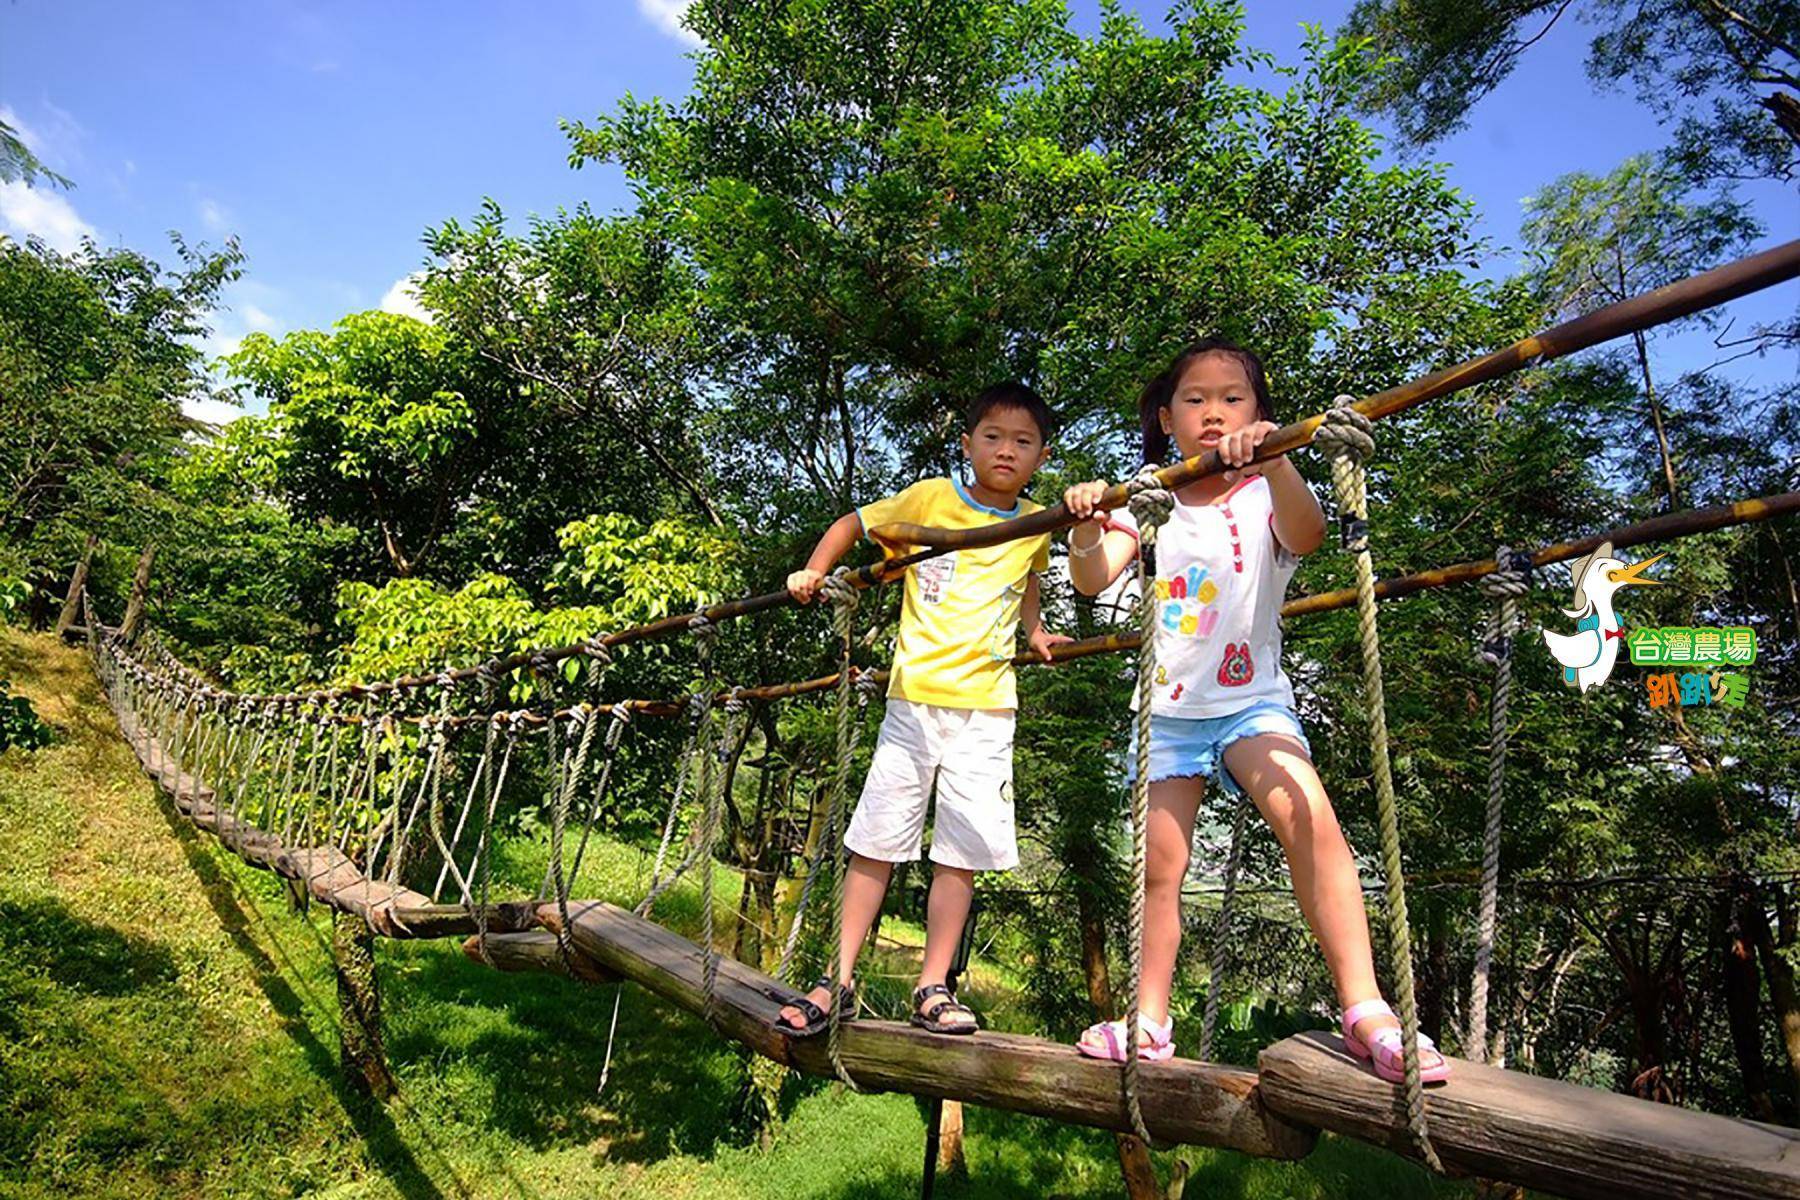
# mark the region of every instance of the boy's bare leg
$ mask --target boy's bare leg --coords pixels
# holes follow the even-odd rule
[[[972,870],[933,863],[933,879],[928,899],[926,941],[918,987],[945,983],[972,904],[974,874]],[[975,1023],[967,1014],[949,1013],[945,1019],[949,1023],[967,1026]],[[927,1015],[949,1000],[941,995],[926,1000],[923,1010]]]
[[[1167,1020],[1173,973],[1181,941],[1180,891],[1187,869],[1194,826],[1205,783],[1198,777],[1183,777],[1153,782],[1150,787],[1147,839],[1144,945],[1139,987],[1139,1009],[1145,1019],[1159,1023]],[[1097,1049],[1106,1045],[1103,1038],[1086,1039]],[[1139,1043],[1148,1042],[1148,1035],[1139,1031]]]
[[[1264,734],[1238,740],[1225,750],[1226,765],[1252,798],[1278,838],[1287,859],[1297,901],[1320,946],[1343,1008],[1380,996],[1374,970],[1364,899],[1355,863],[1323,785],[1310,758],[1297,742],[1281,734]],[[1363,1019],[1356,1032],[1365,1039],[1382,1027],[1394,1025],[1395,1019],[1384,1015]]]
[[[892,863],[873,859],[851,852],[844,879],[840,931],[839,980],[847,988],[853,977],[855,965],[864,941],[882,904],[892,871]],[[805,1027],[806,1017],[791,1004],[781,1010],[778,1018],[795,1028]],[[807,994],[812,1002],[829,1013],[830,999],[829,989],[816,988]]]

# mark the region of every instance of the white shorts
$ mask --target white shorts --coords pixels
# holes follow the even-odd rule
[[[960,710],[890,697],[865,785],[845,838],[846,848],[869,859],[891,862],[911,861],[920,855],[927,807],[936,779],[937,802],[930,857],[935,864],[974,870],[1005,870],[1018,864],[1012,786],[1013,710]]]

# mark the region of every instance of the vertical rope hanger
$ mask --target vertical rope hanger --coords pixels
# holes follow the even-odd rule
[[[1381,668],[1374,576],[1368,538],[1366,461],[1374,449],[1371,420],[1353,407],[1351,398],[1340,395],[1313,438],[1329,456],[1345,549],[1353,555],[1357,580],[1358,630],[1363,664],[1365,704],[1368,710],[1371,756],[1377,797],[1386,890],[1388,930],[1393,953],[1402,1028],[1405,1089],[1409,1125],[1423,1160],[1434,1171],[1442,1173],[1443,1167],[1429,1137],[1419,1067],[1418,1020],[1396,801],[1392,778]]]
[[[1155,1144],[1145,1125],[1138,1090],[1139,1053],[1137,1039],[1142,1027],[1140,1002],[1147,878],[1150,744],[1156,661],[1156,592],[1148,567],[1147,551],[1154,546],[1159,530],[1172,514],[1175,496],[1159,482],[1153,465],[1147,464],[1129,484],[1129,507],[1138,528],[1136,562],[1139,585],[1137,612],[1140,640],[1137,669],[1135,771],[1131,793],[1131,820],[1133,835],[1133,875],[1130,920],[1128,995],[1124,1010],[1126,1023],[1121,1080],[1127,1111],[1134,1133],[1147,1147]]]
[[[1497,924],[1497,907],[1512,658],[1512,639],[1518,625],[1519,602],[1531,586],[1532,556],[1501,544],[1495,554],[1496,568],[1481,580],[1482,592],[1496,601],[1496,609],[1480,655],[1495,668],[1490,705],[1488,792],[1484,825],[1482,872],[1478,909],[1476,961],[1470,989],[1469,1022],[1463,1051],[1473,1063],[1487,1062],[1487,1015],[1490,977]]]
[[[840,654],[835,703],[835,741],[836,767],[831,778],[826,835],[816,850],[816,858],[830,862],[833,876],[825,930],[829,946],[828,975],[831,985],[829,1005],[828,1053],[836,1078],[853,1091],[860,1090],[843,1063],[841,1055],[842,963],[841,916],[846,875],[843,850],[837,835],[837,821],[847,790],[855,747],[852,667],[851,658],[854,645],[854,618],[861,598],[842,567],[821,581],[820,591],[832,605],[833,628]],[[796,929],[802,914],[796,913]]]

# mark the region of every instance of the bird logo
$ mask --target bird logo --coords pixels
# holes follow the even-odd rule
[[[1645,577],[1644,572],[1664,556],[1658,555],[1630,564],[1614,556],[1611,541],[1602,543],[1592,554],[1578,562],[1573,569],[1574,589],[1572,605],[1562,611],[1576,621],[1576,633],[1563,635],[1546,629],[1540,631],[1552,656],[1564,667],[1563,682],[1583,693],[1609,679],[1624,635],[1617,622],[1613,606],[1613,594],[1621,587],[1633,585],[1660,585],[1662,581]]]

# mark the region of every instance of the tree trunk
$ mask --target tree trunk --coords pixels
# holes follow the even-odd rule
[[[1741,888],[1720,895],[1715,920],[1716,939],[1721,953],[1722,982],[1730,1035],[1747,1097],[1758,1120],[1771,1121],[1776,1119],[1763,1060],[1759,1019],[1760,984],[1755,947],[1747,931],[1744,911],[1752,898]]]
[[[333,912],[333,953],[338,996],[341,1061],[345,1078],[353,1088],[378,1100],[388,1100],[398,1088],[387,1064],[381,1032],[379,990],[375,968],[373,933],[361,917],[342,911]]]
[[[1106,959],[1104,918],[1088,887],[1078,885],[1076,889],[1078,916],[1080,926],[1084,977],[1090,1001],[1098,1020],[1110,1019],[1113,1012],[1113,999]],[[1134,1134],[1115,1133],[1116,1148],[1127,1193],[1131,1200],[1160,1200],[1161,1193],[1146,1147]]]
[[[86,536],[84,551],[73,573],[65,602],[54,628],[55,634],[60,637],[66,634],[74,625],[81,611],[81,600],[90,568],[92,558],[98,544],[98,535],[90,531]]]
[[[1800,989],[1796,988],[1795,971],[1780,951],[1792,941],[1792,919],[1783,921],[1779,943],[1769,924],[1761,889],[1753,889],[1750,901],[1743,906],[1742,914],[1748,926],[1747,930],[1759,954],[1781,1040],[1795,1083],[1796,1100],[1800,1100]]]
[[[120,627],[120,635],[128,643],[134,639],[142,623],[148,586],[156,550],[155,543],[147,543],[142,550],[136,570],[126,611]]]

